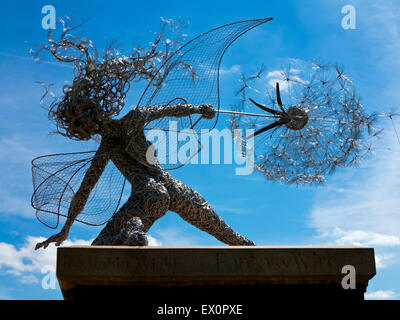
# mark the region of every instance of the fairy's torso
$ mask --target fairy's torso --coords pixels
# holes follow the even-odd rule
[[[109,133],[102,136],[101,148],[107,153],[115,165],[130,183],[133,185],[150,177],[156,178],[158,180],[167,178],[168,175],[157,162],[153,164],[149,163],[146,158],[146,154],[152,144],[146,139],[144,132],[144,124],[143,117],[140,110],[133,110],[121,119],[113,121],[110,127]]]

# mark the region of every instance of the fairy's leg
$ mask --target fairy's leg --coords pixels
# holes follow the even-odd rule
[[[132,194],[128,200],[110,220],[98,236],[92,243],[92,245],[118,245],[143,246],[148,244],[147,238],[145,234],[150,228],[156,220],[163,216],[167,212],[169,204],[169,196],[166,188],[160,183],[151,178],[137,184],[132,190]]]
[[[215,211],[211,206],[200,194],[181,182],[171,177],[166,185],[170,198],[170,203],[169,210],[177,213],[186,221],[198,228],[208,233],[217,239],[229,245],[255,245],[255,243],[239,234],[230,228]]]

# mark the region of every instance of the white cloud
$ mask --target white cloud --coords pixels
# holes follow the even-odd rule
[[[148,241],[148,245],[151,246],[161,246],[162,244],[162,242],[154,237],[149,235],[147,235]]]
[[[354,170],[345,169],[342,173],[328,179],[328,186],[316,193],[316,200],[310,214],[310,225],[316,229],[318,235],[317,239],[333,245],[354,245],[374,247],[375,251],[375,260],[377,269],[387,268],[399,264],[398,259],[400,252],[400,199],[398,195],[400,188],[400,147],[393,131],[389,129],[382,137],[380,141],[379,151],[370,161],[366,162],[364,167]]]
[[[362,22],[365,23],[366,31],[371,39],[379,42],[379,45],[374,48],[380,52],[384,51],[385,58],[375,62],[380,66],[393,67],[393,64],[400,64],[400,60],[398,56],[398,52],[400,48],[400,31],[398,26],[399,16],[399,6],[398,2],[390,1],[369,1],[367,5],[364,0],[358,4],[362,6],[368,16],[369,17]],[[378,24],[380,30],[385,30],[385,32],[380,32],[377,28]]]
[[[278,78],[282,79],[283,78],[282,71],[283,70],[273,70],[275,71],[270,71],[266,76],[267,80],[269,78]]]
[[[344,170],[344,173],[335,176],[328,180],[328,187],[317,192],[315,204],[310,214],[310,225],[316,229],[318,235],[316,239],[325,241],[329,244],[340,245],[354,245],[374,247],[375,251],[375,259],[377,270],[400,264],[397,259],[400,253],[400,239],[399,235],[400,225],[400,199],[398,195],[400,188],[400,147],[393,131],[389,129],[381,138],[379,150],[372,160],[367,162],[365,167],[354,170]]]
[[[2,270],[9,274],[12,274],[17,277],[20,282],[25,284],[38,283],[39,281],[37,277],[41,274],[43,267],[48,266],[53,266],[55,269],[56,263],[56,248],[53,243],[46,249],[34,250],[36,243],[46,240],[45,238],[28,236],[25,243],[19,248],[10,243],[0,242],[0,270]],[[62,246],[81,245],[89,245],[92,241],[78,240],[65,240]]]
[[[292,68],[289,70],[291,74],[298,74],[302,71],[301,70],[296,68]]]
[[[400,187],[400,146],[393,131],[389,126],[376,147],[377,152],[370,161],[363,163],[364,167],[352,170],[347,169],[328,179],[328,187],[320,189],[316,196],[316,200],[310,214],[310,225],[315,228],[321,234],[326,232],[335,234],[335,227],[342,230],[363,231],[367,234],[353,233],[352,236],[363,237],[374,234],[373,243],[380,245],[384,242],[391,242],[398,245],[398,233],[400,229],[400,198],[398,194]],[[400,120],[395,124],[399,126]]]
[[[377,269],[381,269],[386,268],[395,263],[397,255],[394,251],[400,252],[399,248],[400,244],[400,237],[393,235],[389,235],[359,230],[345,230],[335,227],[332,232],[325,232],[316,237],[317,242],[324,241],[326,245],[348,245],[368,247],[375,247],[375,263]],[[384,248],[386,248],[389,247],[392,252],[383,252]]]
[[[388,267],[394,262],[394,257],[395,259],[396,255],[392,253],[384,253],[380,254],[376,254],[375,257],[376,268],[379,269],[387,268]]]
[[[236,73],[240,73],[241,71],[241,66],[237,64],[236,64],[228,68],[228,69],[222,66],[221,66],[219,71],[220,75],[224,75]]]
[[[344,245],[367,246],[400,246],[400,238],[395,235],[390,235],[377,233],[360,230],[344,230],[340,228],[336,227],[329,234],[329,232],[322,234],[321,238],[330,238],[331,242],[337,245]]]
[[[24,275],[21,277],[20,277],[19,281],[24,284],[29,284],[38,283],[39,281],[37,277],[32,274],[28,275]]]
[[[18,134],[15,134],[9,137],[5,137],[1,138],[0,143],[0,156],[1,162],[10,162],[14,163],[18,162],[20,164],[28,164],[29,166],[31,160],[34,156],[35,152],[24,145],[28,142],[25,138]]]
[[[268,85],[274,88],[276,87],[276,84],[278,81],[279,85],[280,91],[283,92],[288,90],[288,86],[289,82],[285,80],[285,76],[283,72],[283,70],[273,70],[275,71],[268,72],[268,73],[265,78],[268,80]],[[307,81],[303,79],[298,75],[301,71],[301,70],[295,68],[291,68],[290,70],[289,68],[289,75],[292,82],[290,83],[298,82],[306,85]]]
[[[268,85],[274,88],[276,87],[276,84],[278,81],[279,85],[280,91],[286,91],[288,88],[288,82],[286,81],[284,81],[284,76],[283,78],[282,70],[275,70],[267,73],[266,78],[268,81]]]
[[[188,237],[187,235],[183,235],[181,231],[177,228],[166,228],[159,230],[155,231],[158,240],[157,241],[158,243],[162,243],[162,245],[169,246],[187,246],[196,245],[199,243],[192,237]]]
[[[377,291],[365,293],[364,297],[368,300],[387,300],[396,299],[399,295],[395,292],[391,290],[377,290]]]
[[[37,243],[45,240],[45,238],[28,236],[24,244],[18,248],[12,244],[0,242],[0,271],[16,276],[19,282],[26,284],[30,284],[39,283],[42,276],[42,272],[44,268],[50,266],[55,269],[56,265],[56,259],[57,247],[53,244],[51,244],[45,249],[34,250],[35,246]],[[70,240],[66,239],[61,246],[84,245],[91,245],[92,240],[88,241],[78,239]],[[149,242],[149,246],[160,246],[162,245],[161,241],[151,236],[148,236]]]

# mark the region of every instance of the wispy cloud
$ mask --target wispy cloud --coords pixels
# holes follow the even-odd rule
[[[7,137],[2,137],[0,140],[0,161],[4,163],[10,163],[27,164],[29,165],[31,160],[35,154],[35,150],[30,148],[25,145],[32,143],[31,137],[26,137],[19,134],[14,134]]]
[[[389,267],[392,263],[396,262],[394,261],[397,256],[395,254],[391,253],[383,253],[381,254],[376,254],[375,257],[376,268],[379,269],[383,269]]]
[[[168,227],[170,228],[165,228],[158,230],[153,231],[155,237],[150,235],[149,241],[151,237],[151,239],[156,241],[152,244],[154,245],[175,246],[187,246],[198,245],[198,241],[195,237],[186,235],[178,228]]]
[[[31,161],[43,148],[32,137],[24,136],[20,134],[13,135],[0,138],[0,165],[2,168],[2,178],[0,181],[0,212],[19,215],[25,217],[34,217],[34,212],[30,204],[30,199],[32,191]]]
[[[235,74],[239,74],[241,71],[241,66],[237,64],[234,65],[229,68],[227,68],[223,66],[222,65],[219,71],[220,75],[226,75]]]
[[[310,214],[310,225],[322,234],[328,232],[338,239],[343,238],[342,230],[352,231],[352,236],[364,237],[368,235],[376,234],[374,239],[381,241],[389,239],[397,243],[398,239],[398,230],[400,230],[400,200],[398,193],[400,186],[400,147],[393,131],[389,129],[382,137],[380,145],[381,152],[377,153],[364,167],[357,170],[345,170],[340,174],[330,178],[328,182],[331,188],[323,189],[317,193],[315,203]],[[400,121],[396,121],[399,126]]]
[[[289,82],[285,80],[285,74],[283,70],[276,70],[269,72],[266,76],[266,78],[270,87],[274,88],[276,87],[276,83],[279,83],[279,87],[281,91],[287,91],[289,86]],[[304,84],[307,83],[306,80],[303,79],[298,75],[300,71],[299,69],[291,69],[289,70],[288,71],[288,76],[290,76],[291,81],[293,81]]]
[[[335,227],[332,232],[328,232],[321,235],[321,238],[330,238],[332,243],[339,245],[344,245],[367,246],[383,246],[387,247],[394,246],[400,246],[400,238],[396,235],[392,235],[382,234],[374,232],[370,232],[362,230],[344,230],[340,228]]]
[[[36,59],[32,56],[22,56],[8,53],[2,52],[0,52],[0,55],[6,57],[14,59],[29,61],[30,61],[33,63],[38,63],[52,65],[59,67],[65,68],[72,69],[74,68],[72,64],[63,63],[59,62],[54,62],[41,59]]]
[[[148,241],[148,245],[151,246],[161,246],[163,245],[161,241],[158,239],[152,236],[148,235],[147,234]]]
[[[398,53],[400,49],[400,31],[398,22],[400,17],[399,8],[399,2],[390,0],[388,1],[362,1],[358,0],[355,8],[358,8],[368,16],[368,18],[362,20],[368,35],[371,39],[379,42],[380,46],[375,49],[385,54],[385,59],[375,62],[380,66],[398,66],[400,62]],[[385,29],[385,33],[381,31]]]
[[[400,239],[399,235],[400,225],[400,199],[398,195],[400,188],[400,148],[393,131],[389,129],[382,137],[380,144],[382,151],[376,154],[374,158],[367,162],[365,167],[354,170],[346,170],[342,173],[328,180],[329,187],[318,192],[316,196],[316,200],[309,216],[311,225],[317,232],[317,241],[322,241],[327,244],[340,245],[355,245],[375,247],[376,268],[380,269],[387,268],[399,264],[398,259],[400,252]]]
[[[213,207],[216,211],[220,213],[237,214],[243,214],[248,213],[248,211],[243,205],[239,206],[235,205],[217,204],[215,204],[214,202]]]
[[[391,290],[376,290],[378,291],[369,292],[365,294],[365,299],[370,300],[389,300],[396,299],[400,296],[395,291]]]
[[[34,210],[31,206],[30,201],[30,193],[25,193],[21,194],[14,190],[10,190],[4,186],[0,186],[0,213],[5,214],[9,214],[16,215],[27,218],[31,218],[34,217]]]
[[[3,288],[0,288],[0,300],[11,300],[13,299],[11,295],[10,294],[7,289]]]

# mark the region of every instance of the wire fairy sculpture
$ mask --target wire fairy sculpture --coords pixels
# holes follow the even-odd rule
[[[322,183],[326,175],[338,168],[357,164],[370,151],[369,138],[379,134],[374,125],[378,114],[366,114],[357,96],[352,82],[338,65],[313,62],[300,68],[288,67],[265,75],[264,65],[252,76],[242,75],[241,86],[236,93],[241,96],[240,103],[229,110],[220,110],[219,83],[219,70],[222,57],[233,42],[248,31],[273,19],[269,18],[231,23],[202,34],[182,46],[169,39],[164,40],[163,28],[149,50],[136,49],[134,54],[125,57],[111,45],[100,59],[92,42],[69,34],[75,28],[65,25],[59,41],[54,41],[49,31],[47,44],[39,49],[36,54],[46,51],[59,61],[74,64],[75,76],[72,84],[64,87],[62,99],[55,99],[49,108],[49,117],[56,122],[58,133],[73,140],[85,141],[91,139],[101,140],[97,151],[55,154],[35,158],[32,162],[34,192],[31,201],[39,221],[51,228],[58,228],[60,216],[66,218],[64,226],[59,233],[36,245],[36,249],[45,248],[53,241],[58,246],[65,240],[74,221],[97,226],[107,224],[91,245],[147,245],[146,233],[155,221],[170,211],[178,213],[184,220],[229,245],[255,245],[252,241],[232,230],[201,195],[169,174],[168,170],[179,168],[187,163],[160,164],[154,147],[146,138],[145,131],[155,129],[167,132],[200,129],[214,129],[220,114],[229,114],[231,129],[254,129],[252,133],[241,140],[242,151],[255,169],[263,173],[267,179],[289,183]],[[136,107],[118,119],[126,98],[132,82],[146,80],[147,85]],[[254,100],[254,96],[264,91],[266,81],[269,88],[265,105]],[[120,207],[126,181],[131,185],[131,193],[127,201]],[[258,91],[256,83],[261,81],[263,88]],[[169,150],[177,149],[177,145],[170,145]],[[177,124],[171,129],[171,119]],[[46,85],[46,94],[52,93]]]
[[[273,19],[269,18],[231,23],[202,34],[175,50],[169,39],[164,40],[162,31],[148,50],[138,49],[131,56],[124,56],[111,45],[100,59],[92,42],[70,34],[76,28],[63,21],[63,31],[57,42],[49,31],[46,44],[34,53],[47,52],[58,61],[73,64],[75,76],[71,85],[64,86],[63,95],[49,106],[49,118],[55,121],[58,133],[70,139],[82,141],[102,138],[97,151],[55,154],[35,158],[32,162],[32,169],[34,190],[31,202],[36,211],[37,219],[51,228],[58,228],[60,216],[66,217],[62,230],[36,246],[46,248],[51,242],[58,246],[65,240],[74,221],[78,221],[91,225],[106,225],[91,245],[123,245],[138,246],[147,245],[146,233],[155,221],[170,211],[178,213],[184,220],[229,245],[255,245],[252,241],[242,236],[230,228],[199,193],[172,177],[157,161],[150,163],[146,155],[151,143],[146,139],[145,131],[153,128],[168,130],[168,120],[177,119],[177,129],[213,128],[218,120],[219,100],[219,67],[225,52],[234,41],[248,31]],[[140,80],[147,81],[147,86],[136,107],[123,116],[117,119],[124,105],[131,83]],[[120,207],[125,182],[131,183],[131,193],[127,201]],[[165,44],[164,50],[160,50],[161,44]]]

